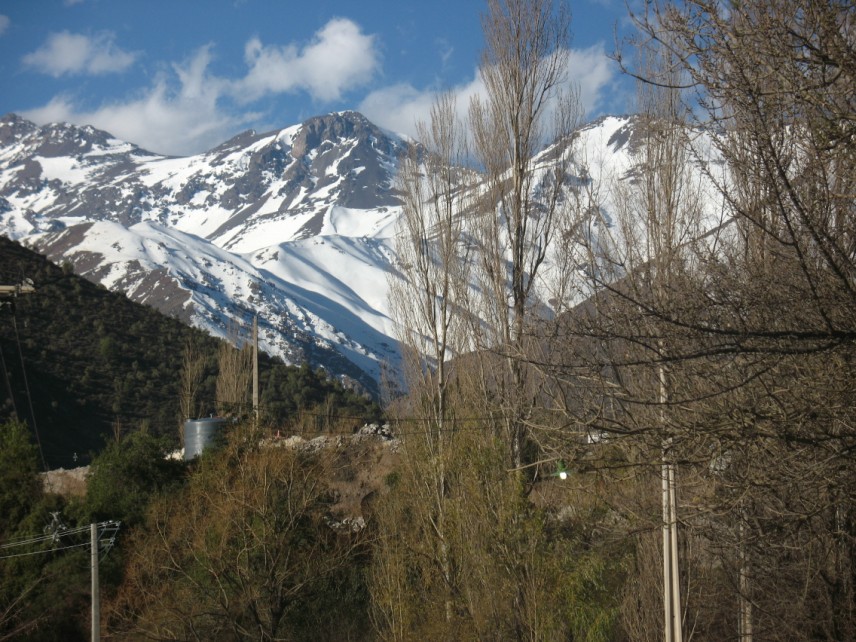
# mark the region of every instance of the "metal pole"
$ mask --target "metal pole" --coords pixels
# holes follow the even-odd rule
[[[100,601],[99,578],[98,539],[98,524],[92,523],[90,536],[91,560],[91,642],[100,642]]]

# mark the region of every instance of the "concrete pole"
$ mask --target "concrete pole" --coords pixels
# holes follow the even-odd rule
[[[675,471],[674,463],[668,463],[670,526],[671,580],[671,586],[673,606],[672,610],[675,642],[682,642],[682,618],[681,597],[679,573],[678,540]]]
[[[676,484],[674,464],[669,461],[670,457],[669,449],[671,445],[671,438],[664,438],[662,443],[661,464],[663,538],[664,638],[665,642],[682,642],[682,615],[680,591],[677,522]],[[661,364],[658,369],[659,386],[660,420],[664,430],[666,425],[665,406],[668,400],[668,381],[665,367]]]
[[[744,524],[744,511],[741,509],[741,520],[739,526],[739,549],[738,553],[739,557],[739,611],[738,638],[740,642],[752,642],[753,638],[752,621],[752,605],[749,596],[750,587],[749,582],[748,554],[746,548]]]
[[[100,604],[99,571],[98,532],[98,525],[92,522],[90,531],[91,565],[91,642],[100,642]]]
[[[672,574],[670,502],[668,466],[666,462],[666,450],[664,446],[663,450],[661,471],[662,493],[662,536],[663,544],[662,548],[663,558],[663,595],[664,617],[664,642],[675,642],[673,634],[673,602],[671,594]]]
[[[256,426],[258,425],[259,415],[259,383],[258,360],[258,318],[255,314],[253,321],[252,339],[253,343],[253,419]]]

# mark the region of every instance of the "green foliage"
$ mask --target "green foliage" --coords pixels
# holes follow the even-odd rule
[[[276,423],[308,412],[315,420],[315,427],[329,429],[336,423],[352,426],[367,422],[378,421],[381,416],[380,408],[372,399],[349,390],[327,376],[326,372],[320,369],[313,369],[305,363],[298,367],[287,367],[281,364],[273,363],[266,368],[260,368],[260,403],[265,413]]]
[[[94,459],[90,467],[84,511],[84,522],[97,522],[110,519],[120,521],[126,527],[132,527],[142,522],[148,505],[154,496],[174,488],[181,483],[185,467],[183,462],[165,458],[169,448],[166,440],[143,432],[135,432],[125,437],[119,442],[111,442],[105,450]]]
[[[37,474],[38,468],[38,457],[36,448],[30,442],[29,432],[25,425],[16,421],[10,421],[0,425],[0,514],[3,518],[0,522],[0,538],[5,537],[16,530],[18,526],[33,509],[41,498],[41,484]]]
[[[60,513],[65,507],[60,497],[44,494],[39,473],[37,449],[30,443],[28,429],[21,422],[11,421],[0,425],[0,542],[5,547],[0,550],[0,638],[53,641],[85,639],[80,617],[82,603],[87,602],[88,572],[79,550],[52,551],[70,544],[62,540],[27,542],[44,534],[51,521],[51,513]]]
[[[50,466],[71,468],[86,462],[89,453],[99,451],[117,423],[126,429],[147,422],[156,434],[174,434],[178,403],[177,374],[180,368],[180,348],[183,337],[196,331],[145,306],[140,306],[53,265],[42,257],[6,239],[0,237],[0,278],[14,284],[26,276],[34,281],[36,292],[16,298],[13,309],[9,306],[0,309],[0,340],[13,398],[3,395],[7,417],[16,408],[19,415],[38,425],[45,457]],[[36,417],[30,416],[30,400]],[[206,338],[212,348],[214,339]]]
[[[231,443],[222,450],[204,455],[195,465],[187,486],[154,501],[144,527],[136,530],[126,579],[110,609],[112,628],[127,638],[199,635],[204,639],[359,639],[355,633],[366,630],[366,592],[362,582],[365,550],[358,535],[338,535],[324,521],[332,500],[324,482],[329,474],[323,461],[285,448],[258,448],[258,434],[240,428],[232,432]]]

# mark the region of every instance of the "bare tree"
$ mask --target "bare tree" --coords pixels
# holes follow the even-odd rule
[[[216,398],[218,414],[239,414],[247,411],[252,375],[252,345],[246,344],[238,349],[230,343],[225,341],[220,344],[218,355],[218,376],[216,384]]]
[[[528,372],[523,359],[527,326],[537,304],[536,283],[558,228],[558,219],[562,213],[568,155],[560,152],[549,160],[537,157],[547,143],[567,141],[579,118],[579,105],[575,92],[568,89],[567,75],[570,16],[566,6],[549,0],[490,0],[483,21],[485,47],[479,72],[485,84],[485,98],[476,97],[469,106],[473,138],[473,152],[485,174],[485,188],[478,214],[475,233],[480,252],[477,279],[481,290],[476,317],[481,321],[474,328],[482,350],[490,350],[502,355],[504,372],[486,383],[486,391],[500,406],[511,465],[521,467],[527,419],[533,395],[527,384]]]
[[[734,599],[734,621],[743,639],[851,639],[854,635],[853,600],[853,495],[851,451],[855,439],[846,417],[853,405],[839,395],[853,375],[854,329],[852,313],[854,289],[854,115],[851,88],[854,81],[854,14],[850,4],[773,0],[748,5],[701,0],[682,4],[650,3],[650,13],[637,17],[644,38],[668,51],[680,78],[642,68],[632,70],[653,86],[682,89],[687,109],[710,134],[719,161],[707,172],[729,216],[717,233],[709,237],[710,252],[698,253],[666,301],[624,285],[613,287],[613,295],[636,307],[658,333],[626,331],[624,339],[656,348],[656,336],[667,337],[668,352],[661,355],[670,374],[672,425],[684,447],[678,451],[700,477],[704,509],[685,517],[688,528],[707,535],[706,564],[713,569],[712,557],[722,573],[721,600]]]
[[[180,423],[197,416],[196,402],[198,393],[201,386],[204,373],[205,361],[204,355],[200,352],[200,347],[193,335],[189,335],[184,344],[182,356],[182,368],[180,376]]]
[[[382,554],[393,559],[397,547],[419,548],[423,562],[440,568],[439,587],[445,621],[451,625],[456,611],[457,580],[448,513],[450,476],[454,458],[455,421],[448,395],[450,358],[460,354],[465,343],[463,332],[465,320],[461,313],[464,292],[469,285],[469,263],[464,235],[464,217],[473,175],[466,167],[467,154],[463,126],[456,118],[455,98],[444,93],[432,107],[430,123],[418,123],[420,146],[412,149],[410,155],[402,159],[397,181],[403,197],[402,217],[396,245],[400,273],[390,280],[391,304],[398,325],[411,404],[406,404],[406,412],[417,422],[408,422],[402,435],[403,449],[402,483],[414,496],[408,504],[414,519],[400,541],[390,542]],[[381,610],[387,632],[401,629],[400,606],[388,602]],[[400,578],[383,574],[377,577],[378,596],[390,591],[389,581],[400,582]],[[402,516],[390,513],[387,527],[393,529]],[[424,591],[423,608],[428,606]]]
[[[524,390],[529,373],[521,360],[527,342],[526,327],[541,292],[536,282],[563,214],[567,137],[576,120],[574,95],[562,95],[567,59],[568,14],[550,2],[491,2],[483,23],[488,43],[482,70],[488,98],[471,103],[469,133],[460,128],[451,96],[442,96],[433,108],[431,122],[419,129],[424,148],[402,162],[400,187],[405,201],[398,251],[403,279],[392,284],[394,311],[401,324],[410,394],[398,406],[408,420],[400,424],[403,445],[401,475],[377,511],[384,528],[373,573],[375,621],[388,639],[465,637],[482,638],[551,639],[567,631],[562,580],[572,557],[555,554],[567,544],[551,539],[540,512],[527,500],[520,474],[508,474],[507,467],[522,465],[525,420],[531,419],[533,399]],[[555,141],[556,153],[537,159],[533,156]],[[469,139],[474,143],[472,156],[463,143]],[[474,158],[479,174],[468,168]]]
[[[469,257],[463,228],[473,182],[473,172],[466,168],[467,155],[465,132],[456,117],[455,100],[451,94],[443,94],[432,108],[430,124],[420,123],[418,129],[421,145],[402,160],[398,180],[403,197],[402,218],[396,246],[402,279],[391,279],[392,308],[399,325],[402,342],[410,349],[406,354],[417,359],[406,363],[406,374],[410,383],[432,391],[433,398],[429,406],[436,429],[441,432],[447,415],[446,393],[448,384],[447,360],[461,351],[467,343],[462,338],[464,322],[462,305],[469,283]]]

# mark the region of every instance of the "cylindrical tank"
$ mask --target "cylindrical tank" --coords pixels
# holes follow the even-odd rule
[[[214,417],[190,420],[184,422],[184,460],[189,461],[200,455],[204,449],[222,442],[224,435],[224,430],[227,420],[221,417]]]

